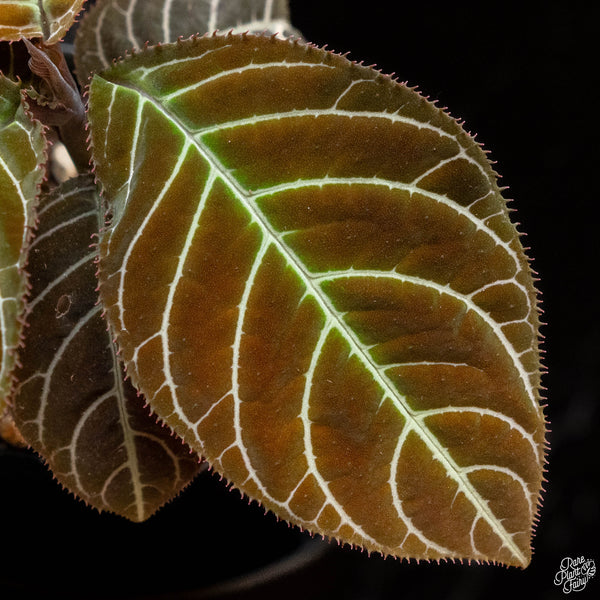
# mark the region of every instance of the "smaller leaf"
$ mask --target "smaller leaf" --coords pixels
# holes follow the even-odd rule
[[[87,150],[86,119],[85,108],[76,83],[70,71],[60,45],[49,45],[42,42],[32,43],[28,40],[24,40],[31,57],[28,64],[32,72],[39,78],[38,87],[27,91],[29,96],[32,101],[29,105],[32,114],[45,125],[59,127],[60,138],[68,145],[71,156],[76,165],[82,172],[86,172],[89,165],[90,157]]]
[[[22,248],[26,242],[33,220],[34,205],[40,184],[43,179],[46,143],[41,124],[30,119],[22,106],[20,85],[0,74],[0,419],[2,423],[0,436],[6,439],[15,437],[14,427],[7,413],[6,397],[10,386],[10,375],[14,365],[14,350],[19,341],[21,328],[18,317],[22,309],[22,299],[27,285],[22,272],[23,262]]]
[[[81,118],[85,111],[75,82],[70,72],[64,56],[59,46],[47,45],[43,43],[34,44],[27,40],[23,40],[31,57],[28,63],[32,73],[40,78],[42,82],[40,86],[42,93],[34,90],[29,94],[40,106],[44,106],[56,111],[72,115],[77,114]]]
[[[27,327],[19,357],[21,365],[15,371],[16,384],[14,403],[15,420],[26,441],[45,458],[58,480],[71,491],[98,509],[114,512],[135,521],[143,521],[186,486],[200,468],[198,456],[149,415],[142,399],[124,375],[97,301],[95,271],[96,248],[90,246],[90,236],[97,233],[101,218],[98,196],[91,175],[69,181],[40,200],[38,233],[28,248],[31,290],[26,307]]]
[[[238,32],[277,33],[284,37],[300,34],[290,24],[287,0],[235,0],[204,2],[191,2],[187,0],[131,0],[124,9],[122,0],[99,0],[84,16],[77,32],[75,57],[76,69],[80,83],[86,85],[88,73],[101,71],[111,66],[112,60],[123,56],[127,52],[142,48],[147,41],[151,44],[171,42],[200,33],[232,30]]]
[[[85,0],[0,0],[1,9],[0,18],[0,40],[14,41],[23,38],[42,38],[49,44],[59,42],[72,25]]]

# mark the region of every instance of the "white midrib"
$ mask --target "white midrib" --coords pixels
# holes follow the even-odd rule
[[[144,517],[144,509],[143,486],[141,482],[141,477],[135,440],[136,433],[131,427],[128,413],[125,406],[127,401],[123,383],[124,380],[121,374],[120,364],[115,349],[115,345],[111,340],[109,343],[112,365],[112,371],[115,384],[114,387],[114,393],[116,397],[123,434],[123,446],[125,449],[127,458],[126,465],[129,469],[131,478],[135,505],[138,519],[142,521]]]
[[[132,488],[137,516],[140,523],[144,518],[144,509],[143,486],[141,482],[141,473],[139,467],[138,457],[135,440],[135,433],[130,424],[130,420],[125,406],[127,401],[124,386],[124,378],[121,371],[121,367],[115,344],[112,340],[112,333],[108,342],[114,383],[112,391],[116,397],[123,436],[123,445],[127,459],[125,465],[129,470],[132,483]],[[96,211],[97,220],[97,231],[101,231],[104,226],[104,222],[101,210]],[[87,255],[95,259],[97,256],[97,252],[92,252]]]
[[[439,441],[417,418],[417,414],[408,407],[405,398],[401,396],[387,376],[381,373],[353,332],[346,325],[339,316],[332,303],[325,295],[304,267],[284,243],[278,234],[262,214],[250,200],[252,195],[234,178],[210,149],[199,142],[176,116],[168,112],[166,108],[131,82],[120,82],[116,84],[107,80],[108,85],[119,86],[129,89],[138,94],[142,103],[146,102],[177,127],[219,177],[236,197],[261,228],[264,235],[268,236],[273,244],[285,258],[307,289],[306,295],[312,295],[328,321],[334,321],[336,329],[344,336],[351,349],[351,354],[356,354],[362,361],[365,367],[383,391],[384,400],[389,399],[397,410],[405,419],[410,430],[415,431],[425,443],[433,455],[434,459],[439,461],[477,511],[477,518],[483,517],[502,542],[522,564],[527,564],[527,560],[511,536],[496,517],[468,479],[460,476],[460,469],[444,450]]]
[[[8,368],[10,356],[8,350],[14,346],[9,346],[6,340],[6,333],[8,328],[5,323],[4,306],[4,302],[13,300],[18,303],[18,299],[9,297],[3,298],[0,289],[0,341],[2,344],[2,359],[0,365],[0,384],[8,372]],[[14,187],[21,202],[24,222],[26,223],[27,219],[27,201],[20,183],[0,154],[0,166],[7,175]],[[23,227],[22,248],[25,244],[27,235],[28,235],[28,227]],[[19,261],[13,265],[8,265],[5,268],[19,267]],[[4,391],[0,389],[0,394]]]
[[[1,290],[0,291],[0,339],[2,355],[2,359],[0,362],[0,413],[2,409],[4,399],[2,395],[6,392],[2,387],[5,376],[9,374],[12,364],[12,357],[9,351],[14,348],[14,344],[9,343],[8,336],[8,327],[5,321],[4,307],[5,303],[10,302],[17,303],[17,299],[12,297],[2,297]]]

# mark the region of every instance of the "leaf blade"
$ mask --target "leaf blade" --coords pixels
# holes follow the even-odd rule
[[[0,39],[10,41],[16,41],[22,38],[43,38],[47,44],[51,44],[59,42],[74,22],[77,15],[80,11],[85,0],[36,0],[4,0],[2,8],[2,14],[0,18]]]
[[[19,317],[23,307],[22,300],[26,290],[26,279],[23,273],[24,261],[23,249],[28,240],[34,217],[34,207],[44,174],[46,143],[42,125],[28,117],[23,107],[19,85],[0,73],[0,343],[0,418],[3,438],[15,441],[20,439],[8,411],[7,400],[11,385],[11,374],[15,363],[14,354],[20,338],[21,328]]]
[[[89,72],[99,72],[111,66],[113,60],[140,49],[147,43],[153,44],[175,42],[178,38],[220,30],[249,31],[258,33],[268,31],[286,36],[297,33],[290,24],[287,0],[277,0],[273,2],[262,0],[235,0],[191,3],[186,0],[150,0],[129,2],[125,10],[119,0],[105,0],[96,3],[86,14],[78,30],[76,41],[76,69],[81,83],[85,85]]]
[[[192,40],[130,58],[91,82],[90,112],[97,170],[114,215],[101,244],[101,294],[130,371],[156,411],[242,490],[300,526],[381,552],[422,558],[465,557],[524,565],[529,561],[529,533],[542,475],[544,419],[538,401],[538,361],[520,362],[527,352],[537,358],[536,301],[528,265],[484,154],[458,124],[412,91],[340,57],[296,44],[234,36]],[[472,437],[480,444],[491,421],[500,447],[492,469],[459,451]],[[494,498],[480,471],[507,490],[520,509],[507,530],[508,506]],[[523,464],[511,462],[508,440],[526,449]],[[147,157],[168,138],[165,165]],[[511,299],[490,291],[510,284]],[[190,329],[187,307],[194,309],[195,336]],[[193,189],[190,205],[177,200]],[[415,477],[415,463],[430,476]],[[159,183],[148,189],[154,171]],[[384,514],[373,517],[373,504]],[[151,242],[164,240],[160,250]]]
[[[179,492],[199,470],[199,460],[165,428],[155,422],[130,382],[126,380],[97,302],[95,271],[96,248],[90,246],[92,235],[97,234],[100,216],[96,186],[90,176],[82,176],[70,181],[41,199],[37,235],[29,246],[29,264],[32,288],[26,307],[28,326],[19,356],[22,366],[17,368],[14,407],[15,419],[26,441],[46,459],[55,476],[65,487],[96,508],[117,513],[134,521],[143,521]]]

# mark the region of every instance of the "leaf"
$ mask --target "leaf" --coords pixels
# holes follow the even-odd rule
[[[98,303],[95,273],[96,247],[90,247],[90,236],[97,233],[100,217],[98,197],[91,175],[71,180],[40,201],[38,234],[28,247],[31,291],[27,304],[27,328],[19,357],[22,367],[16,369],[17,384],[14,402],[15,420],[26,441],[46,459],[55,476],[64,486],[100,510],[112,511],[135,521],[143,521],[182,489],[199,470],[199,458],[151,417],[130,381],[126,382]]]
[[[61,40],[74,22],[77,15],[80,11],[85,0],[0,0],[0,40],[14,41],[24,38],[43,38],[46,43],[51,44],[56,43]]]
[[[216,0],[191,2],[186,0],[99,0],[85,15],[78,29],[76,40],[75,60],[78,77],[82,85],[86,84],[89,73],[103,70],[109,67],[114,59],[124,56],[128,51],[141,49],[145,43],[174,42],[180,37],[187,37],[199,33],[233,29],[240,32],[249,31],[260,33],[266,30],[286,36],[299,34],[289,23],[288,0]]]
[[[52,127],[57,126],[62,140],[68,145],[72,159],[81,172],[86,172],[89,166],[90,158],[87,149],[87,122],[84,104],[76,83],[70,71],[60,45],[47,45],[42,42],[34,44],[25,39],[24,42],[31,56],[28,63],[31,70],[39,79],[39,89],[41,93],[36,89],[28,90],[29,97],[32,101],[29,106],[33,114],[44,124]]]
[[[33,220],[35,201],[43,178],[46,146],[45,138],[41,124],[30,119],[23,108],[19,84],[0,74],[0,339],[0,429],[5,439],[17,439],[17,433],[7,410],[6,398],[10,387],[10,377],[14,364],[14,351],[19,341],[21,326],[18,317],[22,309],[22,299],[26,289],[26,282],[22,270],[24,263],[22,249],[28,238]]]
[[[458,123],[411,89],[345,58],[301,43],[251,36],[212,36],[153,48],[128,58],[92,80],[89,97],[93,157],[111,215],[100,245],[100,295],[129,373],[156,413],[240,490],[299,527],[385,554],[422,559],[471,559],[526,566],[530,559],[530,538],[543,474],[545,425],[539,398],[536,297],[528,263],[484,152]]]

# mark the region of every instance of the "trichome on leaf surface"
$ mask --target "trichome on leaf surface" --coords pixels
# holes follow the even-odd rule
[[[0,233],[0,281],[2,352],[0,395],[3,436],[32,446],[66,488],[93,506],[141,522],[182,489],[200,469],[200,457],[242,493],[302,529],[386,555],[420,559],[462,559],[527,567],[544,476],[546,424],[541,404],[537,298],[530,267],[486,154],[459,123],[411,88],[385,75],[293,37],[286,2],[97,1],[78,25],[74,58],[79,86],[73,79],[60,42],[84,2],[3,2],[0,13]],[[55,165],[59,139],[73,159],[73,176],[62,182]],[[256,33],[212,33],[217,29]]]

